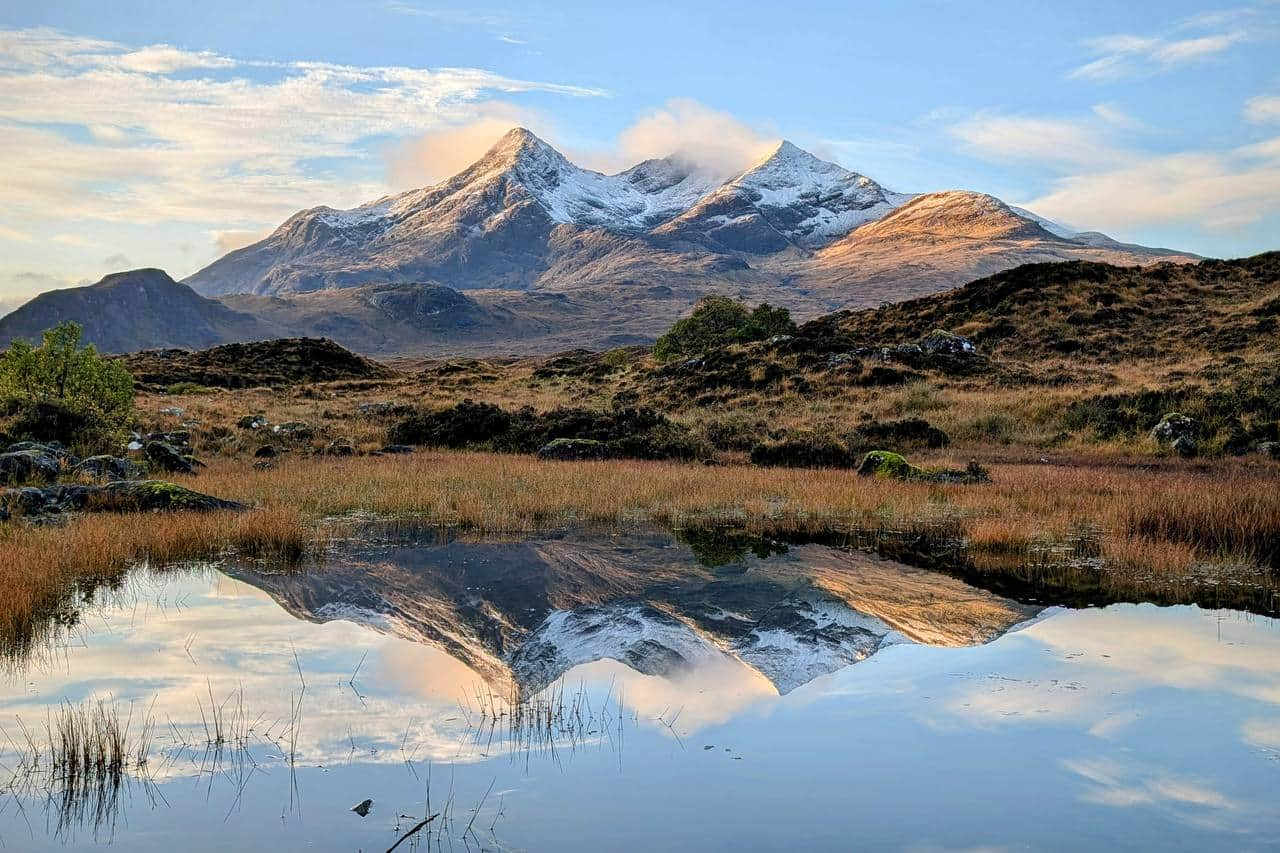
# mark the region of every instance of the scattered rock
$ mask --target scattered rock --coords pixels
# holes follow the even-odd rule
[[[608,458],[607,448],[603,442],[590,439],[560,438],[551,441],[539,449],[536,457],[541,460],[573,461],[590,460],[602,460]]]
[[[159,410],[159,415],[169,416],[177,418],[182,418],[185,414],[185,410],[179,407],[166,407]]]
[[[93,490],[88,494],[88,507],[95,510],[119,512],[243,510],[247,508],[243,504],[218,498],[163,481],[146,480],[142,481],[118,481],[95,487],[85,487]]]
[[[1257,452],[1276,460],[1280,460],[1280,442],[1272,441],[1265,441],[1257,444],[1256,447]]]
[[[366,799],[351,808],[351,811],[356,813],[362,818],[367,816],[371,811],[373,803],[373,799]]]
[[[1198,451],[1198,444],[1196,438],[1197,425],[1194,419],[1177,412],[1171,412],[1164,415],[1151,431],[1150,436],[1159,446],[1172,450],[1184,458],[1195,456]]]
[[[59,441],[44,442],[24,441],[10,445],[5,452],[14,453],[33,451],[44,455],[53,457],[63,462],[74,465],[77,460]]]
[[[351,444],[349,440],[340,438],[333,441],[328,445],[324,451],[326,455],[335,456],[347,457],[355,455],[355,447]]]
[[[406,415],[412,412],[412,407],[406,404],[388,401],[358,404],[357,411],[362,417],[377,418]]]
[[[278,449],[271,445],[263,445],[256,449],[254,453],[254,458],[261,459],[272,459],[278,457]]]
[[[269,421],[264,415],[258,414],[246,415],[238,419],[237,423],[237,427],[241,429],[256,430],[264,428],[269,425]]]
[[[276,425],[272,429],[273,433],[278,435],[285,439],[296,441],[312,441],[315,437],[315,430],[310,426],[302,422],[288,422]]]
[[[107,455],[100,455],[84,459],[72,469],[72,474],[96,479],[121,480],[137,479],[145,476],[145,469],[140,465],[126,458]]]
[[[191,474],[195,473],[198,462],[171,445],[161,441],[151,440],[145,445],[144,452],[148,460],[159,469],[171,473],[182,473]]]
[[[974,343],[969,339],[944,330],[937,329],[931,332],[919,341],[918,346],[922,352],[933,355],[941,355],[960,356],[972,354],[976,354],[977,349]]]
[[[37,449],[24,449],[0,454],[0,484],[13,484],[34,481],[52,481],[57,477],[61,469],[61,463],[57,457]]]
[[[408,445],[400,444],[388,444],[381,449],[381,453],[389,455],[396,455],[409,454],[414,452],[414,448]]]
[[[0,493],[0,506],[7,512],[33,521],[70,511],[109,512],[122,512],[243,510],[245,505],[224,500],[162,481],[147,480],[143,481],[116,481],[101,485],[55,485],[42,488],[31,487],[8,489]]]
[[[179,448],[191,448],[191,436],[189,431],[185,430],[175,430],[173,431],[148,433],[146,437],[146,441],[152,441],[164,443]]]

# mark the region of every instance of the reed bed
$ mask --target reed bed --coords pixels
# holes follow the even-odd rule
[[[97,515],[85,515],[58,526],[31,527],[0,524],[0,637],[6,647],[28,645],[33,636],[49,624],[47,618],[77,587],[91,589],[120,577],[130,567],[141,564],[159,567],[214,557],[230,550],[270,560],[295,560],[316,544],[316,533],[293,507],[274,503],[246,512]]]
[[[728,526],[761,535],[856,537],[869,530],[957,539],[970,554],[999,554],[1021,559],[1048,547],[1090,539],[1107,569],[1142,577],[1180,578],[1198,572],[1205,562],[1275,569],[1280,548],[1280,466],[1223,460],[1207,465],[1165,463],[1151,468],[1125,464],[1008,464],[992,466],[993,483],[981,486],[943,485],[864,478],[843,470],[766,469],[743,465],[714,466],[642,461],[544,462],[525,456],[461,452],[421,452],[409,456],[287,459],[275,470],[256,471],[246,460],[218,459],[198,477],[180,479],[190,487],[255,506],[248,513],[87,515],[55,528],[0,524],[0,636],[20,639],[31,634],[37,618],[57,605],[69,585],[102,582],[139,563],[162,566],[232,553],[269,560],[294,560],[323,545],[329,520],[353,517],[409,518],[489,535],[525,533],[568,525],[656,524],[678,529]],[[955,465],[962,460],[940,457],[929,461]]]

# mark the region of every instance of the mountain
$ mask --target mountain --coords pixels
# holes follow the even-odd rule
[[[507,132],[478,162],[442,184],[387,197],[347,211],[319,207],[295,214],[262,242],[234,251],[186,280],[204,295],[249,294],[277,295],[374,283],[433,282],[461,290],[486,289],[575,292],[658,286],[685,288],[688,300],[727,288],[749,298],[776,301],[806,313],[874,303],[885,297],[883,282],[904,246],[910,245],[906,296],[944,288],[1030,260],[1071,259],[1147,263],[1176,253],[1121,244],[1098,235],[1079,235],[980,193],[933,193],[915,196],[890,191],[865,176],[820,159],[785,141],[754,166],[722,183],[674,158],[649,160],[614,176],[581,169],[526,129]],[[909,273],[914,266],[928,270],[927,277]]]
[[[101,351],[115,353],[155,347],[205,347],[233,340],[250,340],[277,336],[279,330],[258,318],[203,297],[184,284],[178,283],[160,269],[141,269],[107,275],[94,285],[46,292],[0,319],[0,349],[14,340],[40,341],[42,331],[66,320],[74,320],[83,326],[85,340],[95,344]]]
[[[718,294],[786,306],[800,319],[927,295],[1026,263],[1081,260],[1127,265],[1197,260],[1185,253],[1121,243],[1096,232],[1076,232],[979,192],[954,191],[907,195],[783,142],[749,169],[723,181],[677,158],[650,159],[612,176],[580,168],[526,129],[506,133],[479,161],[441,184],[389,196],[349,210],[318,207],[296,213],[265,239],[224,256],[177,285],[158,270],[111,275],[95,286],[47,294],[0,321],[0,344],[72,318],[85,323],[89,339],[108,352],[182,345],[194,347],[269,337],[327,337],[359,352],[374,355],[519,354],[650,342],[705,295]]]
[[[483,158],[444,184],[387,197],[346,212],[320,207],[295,214],[265,240],[234,252],[187,279],[191,285],[205,294],[250,293],[274,294],[353,285],[366,282],[439,281],[461,289],[477,287],[528,288],[551,263],[553,231],[565,224],[623,234],[637,234],[685,209],[711,188],[706,179],[670,160],[650,160],[618,175],[608,176],[578,168],[531,132],[518,128],[505,135]]]
[[[852,292],[859,296],[838,307],[859,308],[931,294],[1024,264],[1077,260],[1127,265],[1194,259],[1186,253],[1123,244],[1095,233],[1077,234],[1042,218],[1029,216],[992,196],[968,191],[946,191],[917,195],[882,218],[863,225],[821,250],[809,262],[805,279],[814,283],[815,290],[838,304],[840,295]]]
[[[699,243],[713,250],[766,254],[796,247],[811,249],[820,247],[864,223],[880,218],[911,197],[887,191],[869,178],[817,158],[784,140],[769,157],[715,190],[675,218],[653,230],[658,237]]]

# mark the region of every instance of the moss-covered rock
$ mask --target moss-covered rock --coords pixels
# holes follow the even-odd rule
[[[858,474],[862,476],[874,476],[880,478],[905,480],[921,478],[925,472],[907,461],[905,457],[897,453],[881,450],[874,450],[866,453],[857,469]]]
[[[1198,451],[1196,420],[1179,412],[1170,412],[1165,414],[1150,432],[1150,436],[1160,447],[1171,450],[1181,456],[1186,457],[1195,456]]]
[[[116,481],[93,489],[89,494],[87,508],[92,510],[118,512],[185,511],[245,510],[245,505],[204,494],[166,481],[147,480],[143,481]]]

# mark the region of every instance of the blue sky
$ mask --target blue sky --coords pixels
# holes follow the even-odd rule
[[[963,187],[985,191],[1075,226],[1103,230],[1117,238],[1232,257],[1280,246],[1280,4],[1134,3],[597,3],[445,4],[419,0],[266,3],[6,2],[0,12],[0,306],[14,304],[43,289],[77,283],[126,266],[161,266],[178,278],[271,228],[296,209],[319,204],[346,206],[445,176],[476,155],[507,125],[525,123],[584,165],[607,170],[678,149],[731,170],[781,136],[904,192]]]

